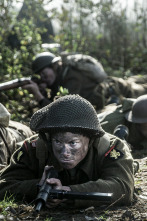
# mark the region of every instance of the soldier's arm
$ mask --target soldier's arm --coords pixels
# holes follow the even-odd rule
[[[38,175],[37,169],[38,167],[38,163],[35,157],[35,152],[34,154],[35,148],[30,150],[32,151],[28,153],[24,144],[23,145],[23,146],[16,151],[12,156],[11,160],[10,165],[3,170],[1,171],[0,186],[0,200],[2,200],[7,192],[7,195],[12,195],[13,193],[13,196],[20,200],[24,199],[28,201],[32,200],[36,197],[37,193],[37,183],[39,182],[40,178]]]
[[[71,185],[70,187],[72,191],[91,192],[89,191],[98,192],[102,192],[113,193],[113,202],[118,201],[116,200],[121,199],[116,203],[120,205],[130,204],[133,196],[134,185],[133,168],[133,160],[131,155],[129,152],[128,148],[125,144],[120,141],[119,142],[116,148],[112,149],[105,157],[101,168],[101,175],[99,179],[95,181],[89,181],[89,182],[77,185]],[[92,201],[85,202],[77,200],[75,202],[75,206],[79,207],[80,206],[100,205],[96,201],[92,202]]]
[[[7,155],[8,155],[6,150],[5,145],[1,136],[0,137],[0,159],[1,169],[4,167],[1,165],[5,165],[6,167],[7,161]],[[1,127],[0,129],[0,133],[2,133]]]
[[[9,162],[11,156],[14,151],[15,151],[16,147],[16,140],[12,135],[10,131],[9,132],[8,127],[2,127],[1,125],[0,130],[0,164],[4,165],[6,166]]]

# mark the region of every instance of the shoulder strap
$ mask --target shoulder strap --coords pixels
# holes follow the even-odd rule
[[[105,153],[109,150],[110,146],[110,138],[108,134],[109,133],[105,133],[101,138],[96,140],[94,143],[94,147],[97,149],[98,153],[98,159],[99,165],[101,165],[103,160],[105,156]]]
[[[11,156],[11,152],[10,151],[7,143],[4,136],[3,135],[1,129],[0,130],[0,135],[6,147],[7,151],[9,155],[10,156]]]
[[[105,153],[106,153],[110,146],[110,138],[108,134],[106,132],[103,137],[100,138],[99,145],[99,150],[98,151],[101,159],[102,155],[103,157]]]

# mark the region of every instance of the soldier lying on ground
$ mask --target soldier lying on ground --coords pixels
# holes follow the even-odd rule
[[[35,82],[31,81],[31,83],[22,87],[27,90],[34,95],[35,99],[39,102],[40,107],[43,107],[53,101],[58,91],[60,86],[67,88],[70,94],[78,94],[89,101],[95,106],[97,110],[101,109],[109,102],[119,102],[117,101],[109,101],[111,96],[114,95],[119,97],[121,95],[125,97],[132,97],[136,98],[141,95],[147,93],[147,78],[145,78],[146,81],[142,84],[129,80],[123,80],[122,78],[110,77],[107,78],[107,76],[101,64],[92,57],[78,54],[66,56],[63,56],[63,60],[60,60],[60,57],[55,57],[55,55],[51,53],[47,52],[42,53],[38,54],[33,62],[32,69],[33,67],[33,72],[39,74],[41,78],[40,90]],[[47,88],[51,89],[51,96],[49,99],[45,91],[46,87]]]
[[[61,85],[64,88],[68,89],[69,94],[78,94],[88,100],[94,105],[96,106],[98,105],[99,95],[94,93],[94,89],[98,83],[102,82],[107,76],[101,64],[95,59],[90,56],[80,54],[70,55],[66,57],[65,55],[61,57],[57,57],[53,54],[48,52],[45,52],[38,54],[33,62],[32,66],[33,72],[39,74],[41,78],[41,88],[40,91],[38,85],[31,81],[32,84],[26,85],[22,88],[29,90],[34,96],[39,103],[40,107],[43,107],[53,101]],[[49,100],[46,95],[42,88],[47,88],[51,89],[51,96]],[[95,99],[92,98],[95,97]]]
[[[115,127],[121,124],[122,124],[128,127],[129,131],[129,135],[127,140],[132,146],[132,148],[139,149],[139,150],[144,149],[144,151],[147,150],[147,94],[141,96],[136,99],[124,99],[122,105],[115,106],[111,105],[109,105],[105,108],[103,113],[99,114],[98,115],[99,118],[102,125],[102,128],[109,133],[113,133]]]
[[[22,141],[27,138],[28,138],[34,134],[30,129],[29,127],[18,122],[10,120],[10,114],[4,106],[0,103],[0,169],[1,169],[6,166],[9,162],[10,158],[13,153],[17,148],[18,143]]]
[[[53,189],[59,189],[68,191],[87,192],[100,192],[113,193],[113,203],[117,200],[117,204],[122,205],[128,205],[132,202],[134,187],[134,174],[133,160],[127,144],[118,138],[105,132],[101,127],[95,110],[91,104],[85,99],[77,95],[68,95],[58,99],[50,104],[34,113],[30,122],[30,128],[40,134],[24,142],[23,146],[14,153],[9,166],[2,171],[0,183],[0,200],[4,197],[6,192],[14,195],[17,199],[21,200],[23,199],[29,202],[35,199],[38,192],[38,188],[43,182],[45,178],[45,171],[49,169],[52,166],[58,171],[59,179],[52,178],[45,181],[53,186]],[[73,206],[83,207],[84,206],[99,205],[98,201],[86,201],[76,200],[72,202]],[[46,203],[50,207],[63,203],[62,200],[51,199]],[[64,201],[68,206],[68,201]]]

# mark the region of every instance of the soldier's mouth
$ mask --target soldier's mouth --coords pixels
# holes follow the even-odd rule
[[[73,162],[75,160],[71,159],[61,159],[60,162],[62,163],[66,163]]]

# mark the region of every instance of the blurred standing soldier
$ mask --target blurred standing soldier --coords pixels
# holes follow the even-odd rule
[[[24,142],[21,148],[14,153],[11,159],[10,164],[6,169],[2,171],[0,181],[0,199],[3,199],[6,192],[15,195],[18,200],[24,199],[30,202],[36,198],[40,187],[45,180],[49,184],[55,189],[79,192],[98,192],[113,193],[112,202],[116,201],[120,205],[129,205],[133,199],[134,185],[134,174],[133,160],[127,144],[120,139],[112,135],[105,133],[101,127],[95,110],[91,103],[78,95],[67,95],[56,100],[33,114],[30,123],[30,128],[39,134]],[[77,199],[72,202],[72,206],[80,207],[95,206],[100,205],[100,202],[87,200],[79,200]],[[58,173],[58,179],[53,178],[47,179],[45,175],[48,169],[53,166]],[[62,200],[54,199],[48,199],[47,206],[56,206],[62,203]],[[68,201],[66,205],[70,205]]]
[[[32,67],[34,73],[40,74],[41,80],[41,89],[39,89],[38,85],[31,80],[31,84],[22,87],[27,90],[34,95],[35,99],[39,102],[40,107],[43,107],[51,102],[57,94],[60,86],[67,88],[70,94],[78,94],[89,101],[95,106],[97,110],[102,109],[107,103],[118,102],[116,98],[121,96],[128,97],[137,97],[147,92],[147,83],[144,87],[144,85],[137,84],[134,82],[124,80],[121,78],[112,77],[108,77],[103,68],[101,64],[95,59],[89,56],[80,54],[67,55],[61,52],[62,57],[57,57],[53,54],[49,52],[43,52],[38,54],[33,62]],[[45,88],[51,89],[51,97],[47,99],[47,94],[45,94]]]
[[[130,143],[135,150],[139,150],[143,149],[147,152],[147,94],[145,95],[140,96],[136,99],[132,99],[126,98],[124,99],[122,104],[117,106],[113,106],[109,105],[106,107],[104,112],[100,114],[98,114],[98,116],[102,125],[102,128],[109,133],[113,133],[115,129],[118,125],[124,125],[128,127],[129,131],[128,137],[127,139],[128,143]]]
[[[31,131],[29,127],[18,122],[10,120],[10,114],[4,106],[0,103],[0,169],[1,169],[6,166],[9,162],[10,158],[13,153],[17,148],[18,143],[22,141],[27,138],[28,138],[34,134],[35,133]]]

